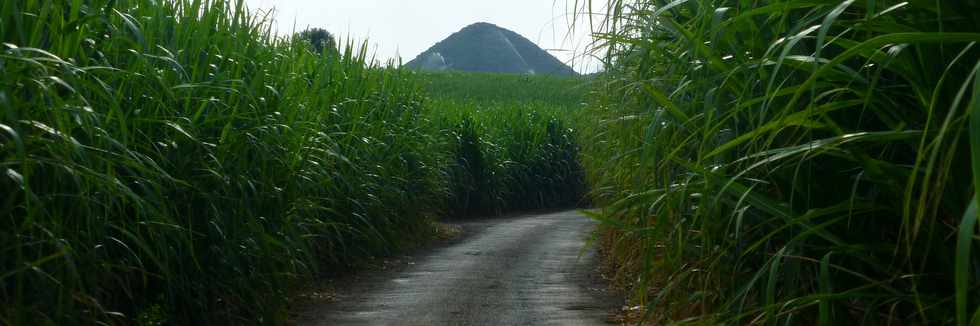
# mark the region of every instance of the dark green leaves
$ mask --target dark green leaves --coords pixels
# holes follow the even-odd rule
[[[978,35],[975,14],[958,2],[835,1],[831,0],[737,1],[632,0],[606,2],[605,22],[595,31],[609,64],[588,111],[583,156],[594,200],[605,208],[600,216],[614,261],[620,264],[623,281],[641,288],[633,299],[652,305],[646,315],[664,323],[677,322],[751,324],[868,324],[911,321],[927,323],[970,322],[980,290],[972,285],[977,260],[975,210],[964,211],[976,201],[980,178],[980,117],[978,105],[975,80]],[[700,293],[697,297],[681,295],[663,296],[665,287],[673,293]]]

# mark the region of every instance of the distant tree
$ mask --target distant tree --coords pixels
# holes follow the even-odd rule
[[[296,38],[304,41],[310,44],[311,50],[321,55],[324,51],[337,52],[335,39],[332,34],[324,29],[318,28],[311,28],[297,34]]]

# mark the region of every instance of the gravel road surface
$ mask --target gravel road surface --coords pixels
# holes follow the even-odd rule
[[[338,301],[312,309],[297,321],[300,325],[606,325],[609,314],[618,306],[615,298],[605,293],[597,282],[595,254],[584,245],[594,222],[574,211],[464,223],[462,227],[468,235],[457,243],[417,255],[405,267],[394,271],[369,273],[352,284],[345,285]]]

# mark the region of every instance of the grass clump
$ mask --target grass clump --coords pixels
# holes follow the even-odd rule
[[[605,207],[597,214],[622,274],[635,287],[633,298],[647,309],[647,319],[710,323],[797,324],[975,324],[980,313],[980,292],[977,288],[977,200],[978,98],[980,7],[968,1],[682,1],[634,0],[606,2],[606,19],[599,31],[601,46],[608,51],[607,68],[590,108],[583,140],[583,161],[595,201]]]
[[[586,86],[581,78],[478,73],[447,72],[445,73],[422,73],[423,82],[432,99],[426,105],[432,125],[445,135],[444,150],[453,162],[448,170],[450,193],[448,208],[453,216],[493,215],[508,211],[574,207],[582,204],[581,199],[585,191],[583,172],[577,158],[578,153],[577,132],[572,123],[579,113]]]
[[[447,71],[445,72],[419,72],[423,79],[424,88],[433,98],[467,102],[459,105],[465,107],[472,107],[478,105],[487,106],[493,104],[510,104],[514,106],[534,105],[561,108],[573,112],[584,104],[589,88],[588,77],[576,77],[545,75],[524,75],[512,74]]]
[[[450,197],[448,207],[453,216],[497,215],[509,211],[576,207],[582,204],[581,199],[585,191],[583,172],[577,158],[578,148],[575,129],[570,127],[570,120],[564,116],[568,111],[556,107],[527,105],[493,105],[484,107],[470,102],[442,101],[434,105],[434,123],[445,132],[447,149],[454,161],[449,170]]]
[[[371,61],[365,46],[348,43],[337,49],[320,49],[305,39],[277,39],[265,17],[248,12],[243,1],[135,0],[33,1],[0,1],[0,277],[0,325],[119,324],[282,324],[291,291],[315,276],[345,267],[359,259],[386,254],[425,239],[435,231],[431,221],[447,213],[471,214],[574,204],[582,192],[573,133],[559,110],[549,104],[567,81],[518,77],[445,75],[468,80],[469,89],[493,92],[482,79],[511,80],[511,88],[539,88],[551,96],[525,106],[521,96],[501,105],[502,94],[487,95],[476,102],[463,102],[461,92],[439,87],[440,100],[425,92],[423,80],[443,81]]]
[[[317,271],[341,265],[353,258],[381,254],[413,239],[442,208],[448,192],[441,162],[431,155],[437,137],[418,128],[424,95],[408,73],[367,63],[364,49],[349,44],[338,53],[316,55],[304,44],[274,38],[262,18],[245,12],[244,2],[208,1],[95,0],[89,1],[3,1],[0,9],[0,194],[0,324],[126,324],[138,319],[165,320],[168,324],[279,323],[290,287]]]

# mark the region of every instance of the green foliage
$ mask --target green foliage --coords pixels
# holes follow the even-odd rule
[[[330,273],[364,257],[383,255],[428,238],[432,220],[448,211],[468,214],[575,204],[582,192],[573,133],[557,109],[510,102],[506,108],[478,111],[479,104],[456,104],[428,99],[415,72],[374,65],[366,56],[366,45],[347,44],[333,56],[310,51],[309,44],[333,49],[324,33],[308,32],[308,43],[273,38],[268,23],[244,11],[243,1],[137,0],[33,1],[0,1],[0,319],[3,325],[118,324],[123,325],[282,324],[290,292],[319,273]],[[555,90],[547,81],[523,81],[521,86]],[[466,198],[479,198],[479,204],[456,205]]]
[[[971,146],[976,153],[976,97],[975,78],[980,65],[980,6],[974,1],[683,1],[633,0],[611,2],[600,38],[609,54],[607,70],[583,129],[583,159],[594,200],[605,208],[598,214],[624,279],[634,280],[634,299],[647,308],[647,318],[735,324],[973,324],[980,309],[977,242],[974,172],[979,164],[971,158]]]
[[[430,155],[441,137],[420,131],[423,94],[409,72],[372,66],[361,52],[348,45],[340,56],[317,56],[302,46],[270,38],[269,26],[242,11],[243,3],[218,1],[95,0],[91,1],[0,1],[0,192],[0,324],[160,324],[234,324],[280,324],[290,288],[317,272],[326,272],[359,257],[378,255],[425,237],[432,217],[442,211],[448,194],[441,155]]]
[[[450,152],[455,163],[449,170],[450,192],[449,209],[456,216],[491,215],[506,211],[566,207],[578,205],[584,193],[584,175],[578,160],[577,131],[571,126],[580,112],[580,102],[586,92],[583,80],[575,78],[497,74],[452,72],[423,74],[424,83],[433,98],[427,105],[433,126],[442,130],[440,134],[448,135],[445,151]]]
[[[424,86],[433,99],[441,100],[466,101],[475,106],[504,105],[535,105],[539,107],[549,107],[562,108],[570,113],[576,112],[585,102],[587,93],[592,87],[587,79],[576,77],[571,77],[540,75],[521,75],[494,73],[446,72],[433,73],[421,73]]]
[[[301,40],[310,44],[312,51],[318,54],[322,54],[325,50],[331,54],[336,54],[338,53],[336,41],[333,35],[324,29],[318,28],[311,28],[296,34],[295,39]]]
[[[454,216],[490,215],[515,210],[573,207],[579,204],[584,192],[584,176],[577,157],[579,148],[576,141],[576,131],[569,125],[568,110],[555,106],[523,104],[481,106],[472,102],[443,100],[433,103],[435,124],[448,131],[449,150],[457,162],[449,171],[451,192],[449,207]]]

